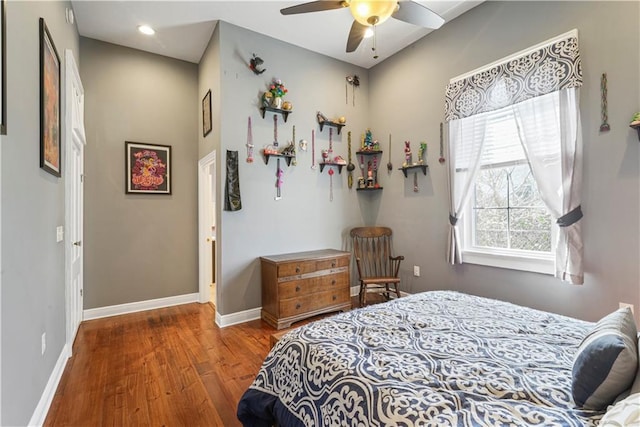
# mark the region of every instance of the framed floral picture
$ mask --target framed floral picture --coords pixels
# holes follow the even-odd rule
[[[208,90],[202,101],[203,126],[203,137],[205,137],[211,132],[212,128],[212,121],[211,98],[211,90]]]
[[[44,19],[40,17],[40,129],[40,167],[46,171],[58,177],[61,177],[61,137],[60,133],[61,125],[60,109],[61,102],[60,91],[61,85],[60,62],[59,56]]]
[[[171,194],[171,146],[150,144],[125,141],[125,148],[126,194]]]

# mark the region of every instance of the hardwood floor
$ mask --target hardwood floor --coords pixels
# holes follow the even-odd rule
[[[257,320],[221,329],[214,324],[215,314],[211,304],[192,303],[184,305],[83,322],[80,327],[73,349],[73,356],[68,362],[55,395],[44,426],[239,426],[236,416],[237,404],[244,392],[252,382],[270,348],[270,335],[277,331],[261,320]],[[292,326],[296,327],[306,322],[299,322]]]

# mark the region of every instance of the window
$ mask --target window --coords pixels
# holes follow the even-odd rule
[[[553,219],[541,198],[519,137],[515,118],[512,108],[505,108],[488,114],[484,144],[479,170],[471,190],[470,199],[463,217],[463,262],[540,272],[554,274],[554,248],[555,227]]]

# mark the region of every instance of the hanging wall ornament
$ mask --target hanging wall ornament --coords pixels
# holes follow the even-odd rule
[[[249,117],[248,120],[248,126],[247,141],[246,145],[247,149],[247,155],[246,162],[249,163],[253,163],[254,159],[253,158],[253,153],[254,145],[252,141],[252,132],[251,117]]]
[[[278,145],[278,141],[277,136],[278,136],[277,131],[278,118],[277,114],[275,114],[273,115],[274,127],[274,140],[273,145],[277,150]]]
[[[389,160],[387,164],[387,169],[389,173],[391,173],[393,168],[393,166],[391,162],[391,133],[389,136],[389,150],[388,156]]]
[[[263,65],[264,61],[254,53],[251,58],[249,67],[256,75],[260,75],[266,71],[266,69],[262,68],[262,63]]]
[[[353,184],[353,172],[355,168],[355,166],[352,162],[351,138],[351,131],[348,131],[348,163],[347,167],[348,175],[348,188],[351,189]]]
[[[312,149],[311,147],[312,153],[312,162],[311,169],[314,170],[316,169],[315,158],[315,130],[312,130]]]
[[[441,121],[440,126],[440,139],[439,143],[440,143],[439,149],[440,149],[439,163],[443,164],[445,162],[444,151],[444,143],[443,128],[443,124]]]
[[[236,211],[242,209],[239,180],[238,151],[226,150],[226,169],[225,188],[224,209],[227,211]]]
[[[295,131],[295,125],[293,125],[292,130],[292,142],[291,144],[293,153],[292,164],[294,166],[298,165],[297,164],[296,156]]]
[[[352,89],[352,105],[355,106],[355,90],[360,84],[359,78],[356,74],[352,76],[346,76],[345,93],[345,100],[347,105],[348,103],[348,86],[351,85]]]
[[[333,168],[330,168],[328,172],[330,179],[330,198],[329,196],[330,201],[333,201],[333,178],[334,172]]]
[[[283,170],[281,169],[280,158],[278,158],[277,161],[277,165],[276,178],[277,176],[276,185],[276,195],[275,200],[277,201],[281,199],[282,197],[281,193],[281,189],[283,182],[282,175],[283,177]]]
[[[604,72],[601,77],[601,114],[602,122],[599,128],[600,132],[605,132],[610,130],[610,125],[608,124],[607,99],[607,76]]]

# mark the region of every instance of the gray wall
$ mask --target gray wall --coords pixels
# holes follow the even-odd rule
[[[85,121],[87,140],[85,159],[85,245],[84,308],[88,309],[197,292],[197,188],[198,116],[198,88],[197,65],[85,38],[80,38],[81,74],[86,94]],[[125,194],[124,146],[126,141],[172,145],[172,195],[155,195]]]
[[[403,289],[412,292],[436,289],[452,289],[492,297],[589,320],[595,320],[618,307],[618,301],[635,303],[636,317],[640,320],[639,236],[640,154],[637,133],[628,127],[632,114],[640,110],[638,2],[488,2],[477,7],[370,70],[370,122],[401,139],[410,139],[416,148],[420,139],[428,142],[429,176],[420,178],[420,194],[412,193],[412,181],[396,171],[385,191],[378,215],[379,222],[389,224],[397,232],[396,247],[405,256]],[[584,75],[580,104],[584,142],[583,234],[585,249],[585,284],[581,286],[568,285],[549,276],[467,264],[451,268],[444,260],[448,222],[448,198],[445,166],[438,163],[439,122],[443,120],[444,88],[450,79],[565,32],[578,28]],[[600,76],[605,71],[608,75],[608,97],[610,132],[599,135],[600,115]],[[409,272],[413,265],[422,266],[422,277],[414,279]],[[395,162],[401,162],[402,151],[399,143],[394,149]],[[394,104],[403,108],[389,108],[388,103],[392,83]]]
[[[78,37],[76,27],[65,22],[65,7],[70,7],[69,2],[12,2],[7,2],[7,82],[8,134],[2,137],[1,193],[2,221],[2,287],[1,291],[2,317],[1,345],[2,353],[2,414],[1,425],[25,425],[29,422],[65,342],[64,244],[56,242],[56,227],[64,224],[64,179],[55,177],[39,168],[40,109],[39,92],[39,18],[44,17],[60,57],[64,76],[64,49],[72,49],[78,60]],[[46,354],[41,355],[41,336],[45,331],[47,338]]]
[[[334,201],[329,200],[330,181],[327,168],[322,172],[311,169],[311,130],[316,129],[316,162],[320,159],[319,150],[329,148],[329,131],[327,127],[320,133],[315,114],[319,110],[329,117],[346,116],[347,124],[338,137],[334,129],[333,148],[335,154],[347,158],[347,131],[353,130],[352,143],[354,152],[359,143],[361,134],[368,125],[369,102],[368,93],[369,84],[366,70],[243,29],[221,21],[217,29],[219,40],[216,44],[219,65],[220,93],[214,96],[214,105],[219,102],[220,119],[213,126],[220,126],[220,149],[217,156],[218,175],[224,178],[226,150],[238,150],[240,159],[239,169],[243,210],[223,213],[220,199],[218,222],[218,309],[221,314],[227,314],[261,306],[259,256],[325,248],[342,248],[346,245],[344,235],[351,226],[362,224],[367,216],[368,206],[379,202],[381,194],[357,194],[355,188],[348,191],[346,170],[333,176]],[[279,116],[278,137],[280,143],[285,144],[292,139],[292,127],[296,125],[296,140],[305,139],[309,142],[308,152],[298,152],[298,166],[284,167],[282,199],[275,202],[276,161],[272,158],[266,166],[259,150],[273,142],[273,114],[268,113],[262,119],[259,109],[259,97],[273,77],[282,79],[289,91],[285,99],[293,102],[293,110],[286,124]],[[355,106],[345,103],[346,76],[355,74],[361,76],[361,87],[357,90]],[[247,118],[252,119],[255,162],[250,164],[246,162]],[[247,66],[253,52],[264,59],[267,72],[257,77]],[[224,194],[224,179],[218,179],[219,194]]]

